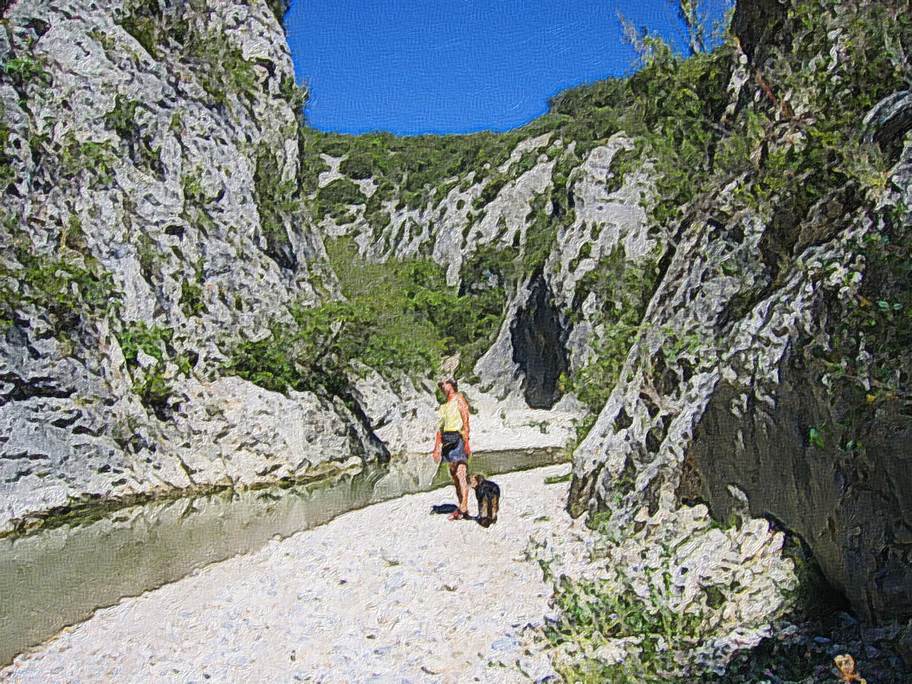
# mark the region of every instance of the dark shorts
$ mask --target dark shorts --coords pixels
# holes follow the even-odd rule
[[[461,434],[457,432],[443,432],[442,456],[443,460],[449,463],[467,463],[468,459]]]

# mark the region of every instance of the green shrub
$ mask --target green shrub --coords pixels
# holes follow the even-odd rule
[[[370,156],[362,152],[352,152],[341,162],[339,168],[340,172],[352,179],[357,180],[361,180],[369,178],[373,175],[373,164]]]
[[[554,601],[560,612],[559,619],[545,628],[545,634],[552,647],[568,643],[583,647],[585,653],[593,653],[601,646],[617,639],[633,638],[638,640],[638,647],[621,662],[609,665],[596,657],[585,655],[570,660],[558,658],[554,667],[566,682],[609,682],[621,684],[660,684],[678,680],[682,673],[681,654],[696,649],[710,632],[702,614],[676,611],[670,608],[668,598],[672,594],[671,577],[667,572],[656,581],[650,582],[651,596],[641,597],[624,577],[619,585],[601,580],[573,580],[563,577],[559,580],[550,576],[547,565],[543,564],[546,575],[555,585]]]
[[[136,113],[140,104],[138,100],[130,100],[119,94],[115,97],[115,105],[112,111],[105,115],[105,121],[108,127],[117,133],[120,138],[127,140],[133,140],[137,131]]]
[[[109,315],[119,304],[120,298],[115,289],[112,275],[91,257],[70,260],[36,252],[26,236],[16,235],[11,252],[19,266],[12,267],[0,266],[0,318],[9,323],[15,318],[16,312],[24,307],[32,307],[45,316],[59,339],[75,334],[89,322]]]
[[[114,166],[118,157],[108,142],[78,141],[71,131],[62,141],[59,151],[59,169],[61,176],[68,179],[79,178],[87,173],[91,179],[91,187],[112,185],[114,177]]]
[[[222,33],[193,33],[188,42],[185,54],[188,61],[199,66],[194,71],[202,86],[217,105],[226,106],[230,101],[232,95],[238,98],[247,97],[259,89],[259,79],[254,64],[244,59],[241,49],[227,41]]]
[[[482,190],[473,202],[473,208],[477,211],[481,210],[495,199],[503,188],[511,179],[510,175],[499,175],[486,183]]]
[[[152,283],[161,275],[158,266],[161,257],[156,242],[151,239],[146,233],[138,232],[135,237],[137,243],[136,250],[141,272],[148,283]]]
[[[326,244],[331,264],[338,277],[344,295],[355,305],[378,300],[378,311],[389,326],[395,321],[395,329],[410,334],[404,322],[411,321],[420,329],[414,333],[417,339],[432,340],[433,353],[429,348],[421,357],[432,358],[432,362],[413,366],[411,370],[416,373],[427,373],[435,368],[441,354],[460,353],[462,371],[470,368],[491,343],[502,320],[506,297],[503,286],[487,286],[462,294],[446,284],[444,269],[429,259],[411,259],[380,264],[367,262],[359,257],[354,243],[348,239]],[[380,353],[380,362],[386,364]],[[391,340],[388,345],[395,346]]]
[[[120,22],[125,31],[135,39],[151,57],[157,58],[159,47],[168,33],[169,25],[169,19],[162,11],[157,0],[134,0],[125,4],[123,17]]]
[[[297,260],[287,232],[286,221],[298,213],[300,206],[298,195],[298,184],[295,179],[283,180],[279,159],[268,145],[262,145],[257,152],[254,180],[255,198],[260,218],[260,224],[267,243],[266,253],[282,267],[294,270],[297,266]]]
[[[0,193],[4,193],[7,187],[15,181],[16,175],[13,166],[13,161],[14,157],[7,152],[11,131],[4,119],[5,109],[0,103]]]
[[[348,387],[347,375],[353,361],[360,360],[386,374],[394,375],[400,371],[416,373],[434,365],[439,351],[429,328],[373,301],[358,300],[353,302],[331,302],[314,308],[295,308],[293,312],[294,324],[275,324],[265,339],[255,342],[245,341],[233,348],[227,370],[273,391],[323,391],[344,396]]]
[[[20,88],[24,88],[30,83],[34,82],[40,85],[46,86],[50,84],[51,80],[50,74],[45,70],[43,64],[37,59],[30,55],[23,55],[21,56],[11,57],[4,62],[2,66],[2,70],[10,79],[14,85]]]
[[[206,311],[206,306],[203,300],[201,285],[197,282],[193,282],[184,280],[181,285],[181,292],[180,303],[183,313],[188,317],[196,316]]]
[[[165,379],[159,370],[154,370],[145,374],[143,378],[134,383],[133,390],[139,397],[142,404],[152,410],[160,419],[165,420],[168,416],[167,411],[168,403],[173,393],[173,388],[170,382]]]
[[[117,336],[128,367],[133,368],[139,367],[138,356],[139,350],[154,358],[160,363],[170,356],[168,352],[173,336],[173,329],[159,326],[149,326],[145,323],[140,321],[127,325]]]
[[[287,76],[282,78],[280,85],[280,94],[285,101],[299,114],[299,119],[303,124],[303,115],[302,111],[306,104],[309,97],[309,89],[305,86],[301,86],[297,85],[293,77]]]
[[[460,274],[462,280],[461,293],[473,294],[496,288],[505,291],[510,285],[514,284],[519,272],[514,251],[498,243],[487,243],[476,248],[475,252],[463,262]]]
[[[629,351],[640,330],[641,323],[657,280],[657,268],[655,260],[646,260],[638,264],[627,261],[622,247],[618,245],[613,252],[600,260],[598,266],[584,276],[576,286],[574,310],[578,310],[586,297],[593,292],[605,303],[605,310],[602,314],[605,331],[592,353],[591,360],[574,374],[561,376],[562,392],[573,392],[595,415],[606,402],[618,379]],[[582,440],[593,421],[584,421],[579,426],[578,438]]]
[[[120,94],[115,97],[115,106],[105,117],[106,124],[125,142],[131,160],[140,164],[153,173],[162,174],[163,168],[160,156],[161,152],[160,147],[153,147],[154,141],[151,135],[142,136],[137,120],[137,112],[141,102],[134,100],[129,100]]]
[[[868,409],[882,400],[899,399],[905,401],[912,399],[906,369],[912,366],[912,231],[908,230],[909,208],[901,204],[886,211],[884,230],[856,241],[855,249],[866,256],[865,272],[859,294],[843,304],[847,313],[834,322],[835,331],[831,339],[832,350],[817,350],[818,363],[832,380],[850,385],[860,400]]]
[[[558,222],[565,221],[571,224],[574,218],[572,212],[561,216],[546,211],[547,204],[551,201],[552,193],[547,191],[536,196],[531,203],[529,213],[526,219],[527,225],[523,257],[523,269],[525,274],[533,274],[541,270],[552,252],[557,238],[558,228]],[[559,190],[555,188],[552,192],[556,194]]]
[[[351,258],[351,245],[334,250],[330,244],[330,252],[338,257],[344,250],[345,262],[335,261],[347,300],[330,302],[313,308],[297,307],[292,308],[293,325],[275,324],[267,338],[254,342],[245,341],[233,347],[227,370],[274,391],[324,391],[344,395],[348,385],[347,375],[354,361],[361,361],[394,378],[399,372],[422,374],[437,365],[442,350],[430,324],[414,316],[404,305],[404,296],[399,275],[390,269]]]
[[[269,337],[255,342],[243,341],[228,350],[230,360],[226,370],[274,391],[300,390],[318,390],[345,395],[353,362],[359,361],[394,379],[401,373],[424,377],[435,371],[443,355],[459,351],[467,368],[490,343],[502,319],[505,298],[502,289],[494,287],[470,294],[459,295],[455,288],[447,286],[442,268],[427,259],[413,259],[382,264],[368,262],[358,256],[357,248],[349,238],[327,243],[327,251],[346,300],[330,302],[313,308],[296,307],[292,309],[293,324],[277,324],[271,327]]]
[[[189,374],[192,364],[187,356],[177,354],[172,345],[173,329],[161,326],[149,326],[143,321],[126,324],[117,335],[127,366],[134,379],[133,390],[138,396],[142,404],[153,411],[162,421],[168,418],[168,405],[173,393],[172,383],[165,378],[166,362],[173,362],[184,375]],[[156,363],[149,368],[141,369],[138,359],[140,350],[155,359]]]
[[[153,57],[157,56],[158,40],[158,22],[159,10],[157,0],[151,2],[141,3],[133,3],[128,12],[121,22],[121,27],[138,42],[149,55]]]
[[[202,208],[206,203],[208,199],[202,185],[202,177],[198,168],[185,173],[181,182],[185,202]]]
[[[268,0],[268,4],[279,25],[284,28],[284,18],[291,4],[291,0]]]
[[[134,0],[125,6],[121,24],[124,29],[137,40],[147,53],[154,58],[158,58],[160,49],[165,48],[177,54],[192,67],[200,84],[217,106],[227,106],[233,96],[240,99],[259,89],[259,80],[255,66],[244,58],[240,49],[226,39],[224,34],[198,29],[188,20],[187,13],[201,10],[194,3],[180,4],[173,7],[161,6],[158,0]]]
[[[357,184],[346,178],[339,178],[326,185],[318,191],[317,196],[318,215],[342,216],[350,205],[366,203],[367,199]]]

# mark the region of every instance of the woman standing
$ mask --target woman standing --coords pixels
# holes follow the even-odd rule
[[[438,409],[439,423],[435,438],[433,457],[438,464],[442,459],[447,462],[456,490],[458,508],[450,515],[449,520],[456,520],[468,517],[468,496],[467,469],[468,459],[471,455],[471,448],[469,442],[469,410],[467,401],[458,391],[457,383],[452,377],[437,383],[447,400]]]

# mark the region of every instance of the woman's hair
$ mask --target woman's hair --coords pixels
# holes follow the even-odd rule
[[[438,386],[442,391],[444,384],[450,384],[454,391],[458,391],[458,385],[456,380],[452,378],[448,378],[438,382]]]

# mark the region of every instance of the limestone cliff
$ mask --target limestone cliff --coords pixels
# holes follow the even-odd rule
[[[737,53],[732,105],[718,125],[729,129],[739,112],[770,122],[750,151],[752,163],[719,177],[690,203],[675,224],[668,261],[618,382],[590,434],[575,452],[571,507],[575,512],[604,510],[621,529],[641,510],[674,510],[683,503],[707,502],[721,521],[760,515],[797,534],[810,548],[829,581],[869,620],[905,619],[912,615],[912,520],[909,391],[909,240],[912,149],[908,145],[910,100],[904,84],[910,69],[904,52],[878,46],[878,77],[863,81],[868,64],[860,51],[895,40],[908,45],[908,25],[891,25],[900,4],[740,2],[735,23],[748,54]],[[823,130],[831,130],[850,152],[813,157]],[[778,28],[769,36],[763,29],[774,22]]]
[[[496,149],[469,161],[450,176],[432,177],[419,196],[410,197],[408,173],[392,182],[381,168],[387,156],[396,156],[396,150],[382,152],[377,159],[354,164],[361,153],[357,148],[345,150],[345,136],[317,141],[314,152],[328,149],[339,156],[324,153],[311,195],[317,198],[315,212],[322,234],[329,236],[352,235],[365,257],[380,261],[426,256],[445,267],[448,281],[464,289],[485,286],[476,275],[502,282],[508,289],[502,323],[488,351],[466,372],[476,375],[482,387],[500,396],[519,395],[533,408],[550,408],[561,398],[560,374],[573,374],[591,359],[605,326],[604,310],[614,304],[594,284],[607,266],[651,267],[663,253],[665,239],[646,221],[651,189],[649,164],[623,172],[619,161],[635,144],[622,130],[586,136],[582,142],[560,128],[541,134],[536,129],[549,126],[546,120],[498,138]],[[334,207],[322,200],[322,193],[342,183],[355,183],[357,190]],[[445,149],[447,138],[429,137],[428,147]],[[465,145],[480,144],[467,135]],[[330,147],[337,143],[344,148],[337,153]],[[411,149],[397,154],[417,154]]]
[[[22,517],[101,498],[120,498],[160,491],[311,476],[384,453],[340,400],[306,393],[275,394],[238,378],[221,377],[225,351],[234,341],[255,337],[292,302],[315,302],[315,278],[332,287],[320,236],[296,209],[298,162],[296,109],[300,102],[282,29],[266,1],[185,3],[24,0],[7,7],[0,35],[3,217],[0,284],[0,532]]]

